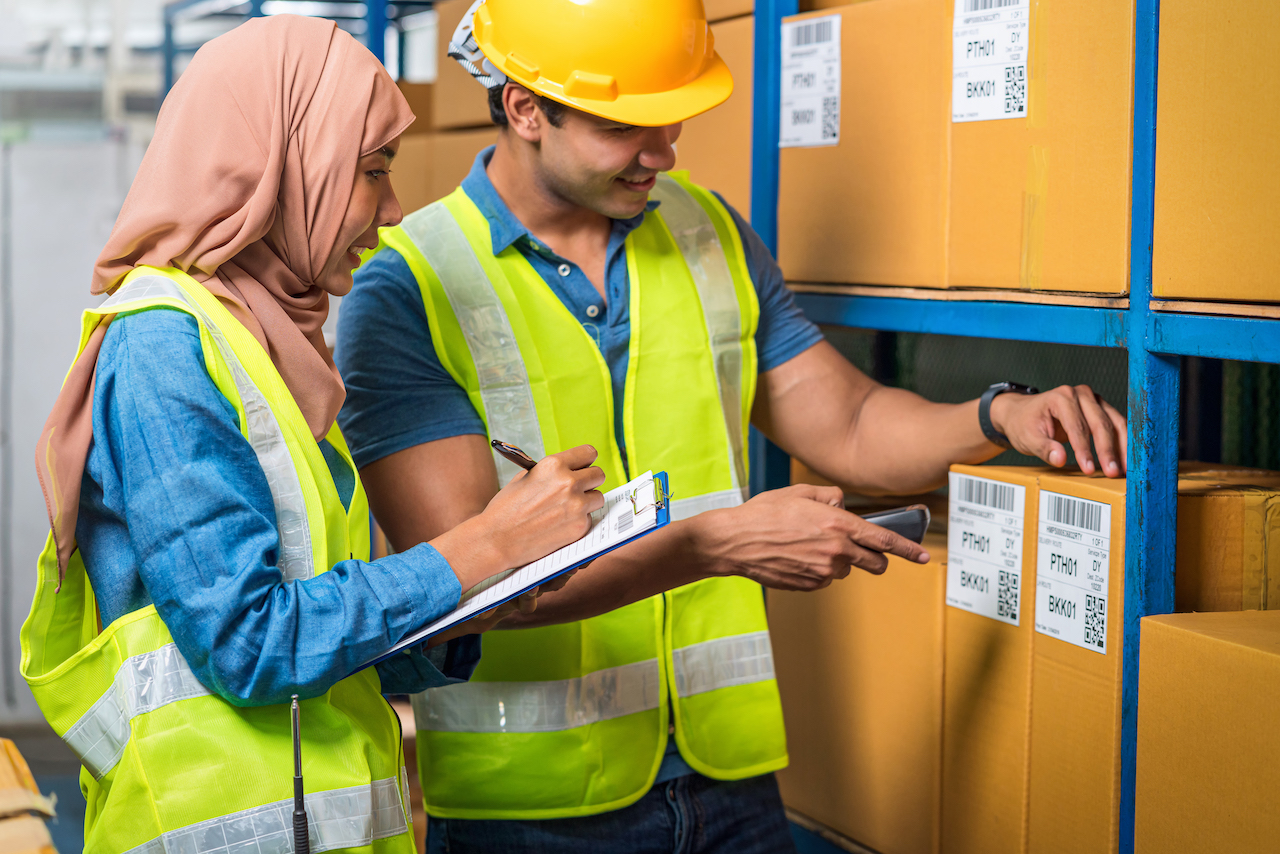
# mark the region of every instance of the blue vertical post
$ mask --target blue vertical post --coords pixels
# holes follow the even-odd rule
[[[368,48],[379,61],[385,63],[385,37],[387,26],[387,19],[386,12],[387,0],[365,0],[366,14],[366,43]]]
[[[1179,357],[1150,353],[1152,324],[1150,311],[1155,175],[1159,0],[1137,0],[1136,4],[1129,340],[1129,467],[1127,483],[1126,524],[1119,842],[1120,854],[1133,854],[1139,673],[1140,623],[1142,616],[1172,612],[1174,605],[1179,407]]]
[[[777,254],[777,218],[779,169],[781,41],[780,28],[783,17],[798,13],[798,0],[757,0],[755,8],[753,77],[751,195],[751,225],[772,253]],[[784,486],[790,482],[790,463],[788,455],[753,428],[750,437],[751,473],[751,494]]]
[[[258,17],[263,16],[263,10],[262,8],[263,0],[250,0],[248,17]]]

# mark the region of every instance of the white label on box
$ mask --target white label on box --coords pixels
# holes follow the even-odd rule
[[[946,604],[1018,626],[1022,585],[1023,530],[1026,487],[951,472],[949,476],[949,494],[948,558]]]
[[[841,80],[841,16],[834,15],[782,23],[782,58],[780,147],[830,146],[839,143]]]
[[[1106,654],[1107,608],[1110,559],[1111,505],[1046,491],[1041,491],[1040,500],[1035,613],[1035,628],[1039,632],[1100,653]]]
[[[963,122],[1021,118],[1027,116],[1027,59],[1029,44],[1030,0],[956,0],[953,34],[953,85],[952,122]]]

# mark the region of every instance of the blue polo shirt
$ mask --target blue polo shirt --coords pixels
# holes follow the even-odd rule
[[[390,454],[424,443],[460,435],[485,433],[484,422],[465,391],[441,364],[434,347],[418,283],[400,253],[384,249],[356,271],[352,290],[342,301],[338,319],[335,358],[347,388],[347,398],[338,419],[357,465],[362,468]],[[624,239],[643,222],[644,215],[614,221],[606,251],[604,300],[578,265],[558,255],[534,236],[511,212],[490,181],[485,170],[495,148],[481,150],[461,187],[489,222],[494,255],[515,246],[597,344],[611,372],[614,401],[623,401],[629,358],[630,318],[630,286]],[[726,204],[741,235],[750,277],[758,296],[760,315],[755,339],[760,373],[776,368],[820,341],[822,332],[800,312],[771,253],[742,217]],[[692,773],[671,738],[656,783]],[[615,436],[626,460],[621,407],[615,407]],[[647,211],[659,205],[651,199]]]

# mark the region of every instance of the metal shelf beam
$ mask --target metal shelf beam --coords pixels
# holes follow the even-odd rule
[[[796,293],[796,300],[809,318],[817,323],[889,331],[940,334],[1107,347],[1125,347],[1127,338],[1128,312],[1124,310],[1009,302],[954,300],[941,301],[832,294]]]
[[[1280,363],[1280,321],[1275,319],[1151,312],[1147,336],[1150,348],[1153,352],[1220,359],[1274,363]]]

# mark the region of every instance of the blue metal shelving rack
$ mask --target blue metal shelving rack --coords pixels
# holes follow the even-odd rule
[[[930,333],[1126,348],[1129,355],[1129,473],[1127,482],[1125,564],[1120,831],[1120,854],[1133,852],[1140,620],[1143,616],[1173,612],[1175,555],[1180,359],[1184,356],[1280,363],[1280,321],[1152,310],[1151,283],[1155,181],[1159,0],[1136,0],[1130,274],[1129,308],[1115,309],[999,302],[982,299],[934,301],[877,296],[805,293],[796,295],[806,314],[816,322],[877,330]],[[780,27],[783,17],[797,13],[797,0],[756,0],[754,111],[751,222],[771,249],[776,249],[781,51]],[[757,448],[752,462],[764,465],[754,485],[775,487],[789,481],[786,455],[775,448]],[[804,847],[817,852],[817,842]]]
[[[162,98],[168,94],[176,79],[175,66],[178,55],[194,53],[201,44],[180,44],[175,41],[175,28],[180,21],[214,17],[241,21],[277,12],[295,12],[299,14],[312,14],[340,21],[365,21],[365,44],[380,61],[386,62],[384,40],[372,35],[385,33],[388,23],[410,14],[429,9],[434,0],[365,0],[361,2],[347,2],[343,0],[175,0],[164,5],[162,56],[164,75]]]

